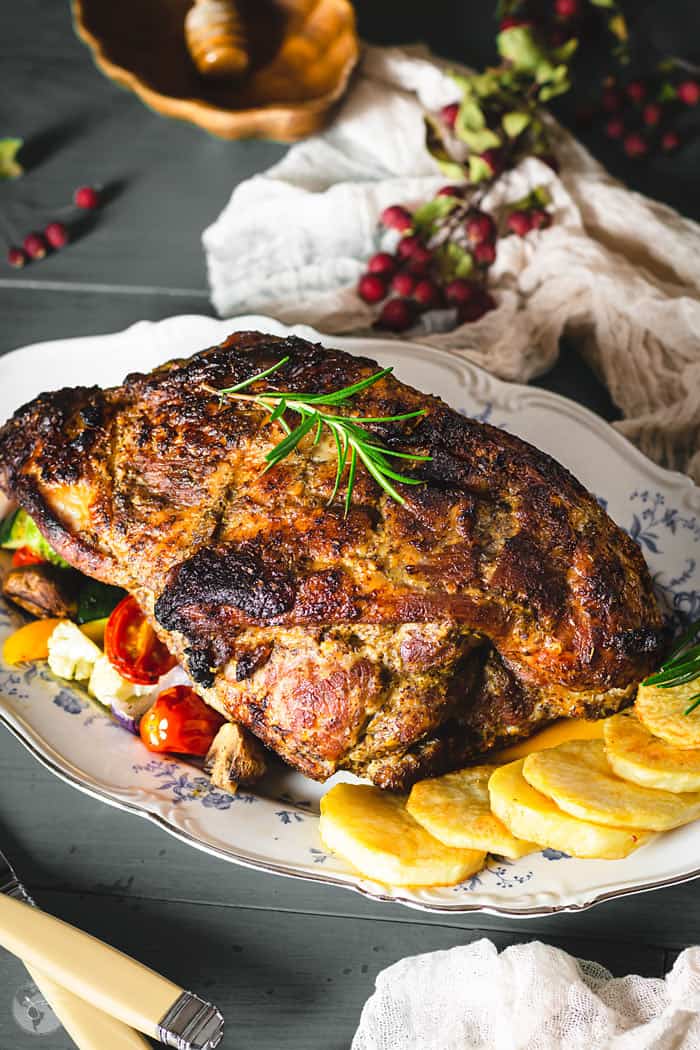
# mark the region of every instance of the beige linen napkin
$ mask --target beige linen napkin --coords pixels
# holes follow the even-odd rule
[[[665,979],[651,979],[633,975],[616,980],[604,967],[572,958],[566,952],[537,942],[509,947],[499,954],[492,942],[486,938],[466,946],[404,959],[378,974],[375,992],[365,1005],[351,1050],[576,1050],[700,1050],[700,948],[684,950]]]
[[[557,359],[561,334],[574,337],[626,418],[614,425],[657,462],[688,472],[700,482],[700,227],[669,208],[630,191],[614,180],[570,134],[554,124],[561,175],[531,157],[500,180],[485,201],[486,208],[516,200],[537,185],[546,185],[552,197],[555,224],[524,239],[509,237],[499,241],[497,260],[491,272],[498,308],[478,322],[445,333],[431,316],[409,335],[461,355],[505,379],[526,381],[547,371]],[[424,147],[423,112],[453,100],[456,92],[443,64],[422,48],[390,49],[366,47],[359,75],[330,130],[293,147],[281,162],[237,187],[224,211],[203,236],[213,303],[222,316],[258,309],[288,323],[304,322],[330,333],[367,330],[374,313],[354,295],[354,287],[368,256],[383,245],[376,218],[387,204],[424,201],[446,182]]]

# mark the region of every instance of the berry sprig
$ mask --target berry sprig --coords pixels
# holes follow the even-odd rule
[[[608,77],[604,82],[600,100],[600,109],[605,118],[605,134],[610,140],[619,141],[627,156],[640,159],[654,150],[670,153],[681,147],[681,136],[674,126],[684,111],[700,104],[700,80],[697,75],[689,75],[689,65],[676,59],[670,59],[661,63],[652,74],[624,81],[616,77]]]
[[[513,234],[523,237],[533,230],[546,228],[552,220],[545,206],[550,198],[542,186],[524,198],[509,205],[503,212],[500,232],[498,220],[481,206],[481,195],[466,184],[444,186],[432,199],[412,212],[402,205],[392,205],[382,212],[379,223],[399,237],[393,252],[379,251],[368,260],[366,273],[358,281],[357,294],[369,305],[383,304],[375,324],[377,328],[397,332],[405,331],[415,324],[421,313],[437,309],[452,310],[455,325],[475,322],[497,306],[487,287],[489,269],[496,260],[498,237]]]
[[[46,225],[42,232],[32,231],[25,236],[21,246],[10,245],[7,251],[7,262],[15,268],[21,268],[31,261],[38,261],[46,257],[50,250],[57,251],[63,248],[70,240],[69,226],[62,221],[54,220]],[[80,211],[88,211],[97,209],[101,203],[98,190],[90,186],[81,186],[74,191],[73,204]],[[69,211],[74,210],[69,206]]]

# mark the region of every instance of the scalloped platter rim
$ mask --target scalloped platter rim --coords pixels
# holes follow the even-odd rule
[[[318,802],[325,788],[279,765],[265,779],[259,791],[229,795],[214,788],[196,767],[174,758],[153,755],[80,691],[54,678],[42,664],[13,669],[0,663],[0,720],[46,768],[85,793],[148,819],[194,847],[233,862],[272,873],[341,886],[375,899],[438,912],[482,911],[516,918],[580,910],[606,900],[700,877],[700,822],[660,836],[623,861],[581,861],[548,849],[513,862],[494,857],[480,873],[459,886],[412,890],[371,883],[324,849],[318,835]],[[129,371],[145,371],[166,360],[216,343],[234,330],[257,329],[281,335],[293,333],[394,365],[398,377],[421,389],[440,395],[459,411],[513,431],[559,459],[595,493],[611,514],[642,546],[666,612],[671,618],[700,617],[700,491],[689,479],[656,466],[595,414],[569,400],[539,389],[501,382],[452,353],[414,343],[386,339],[328,337],[304,326],[286,327],[266,317],[250,316],[221,321],[206,317],[182,316],[155,323],[141,322],[119,333],[36,344],[0,357],[0,420],[43,389],[74,384],[114,385]],[[0,640],[22,620],[19,614],[0,601]]]

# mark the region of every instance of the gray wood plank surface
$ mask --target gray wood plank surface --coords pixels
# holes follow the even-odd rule
[[[609,966],[616,973],[663,974],[683,947],[700,939],[696,883],[602,905],[588,912],[520,922],[500,917],[423,915],[401,907],[374,903],[350,892],[248,871],[190,849],[151,824],[83,796],[48,773],[7,733],[0,730],[0,840],[46,908],[107,940],[220,1003],[230,1023],[225,1047],[257,1046],[261,1050],[337,1050],[347,1047],[378,970],[406,955],[491,937],[499,947],[536,937]],[[68,249],[20,273],[0,271],[0,353],[31,342],[117,330],[144,318],[154,320],[181,313],[210,313],[200,233],[225,204],[235,184],[282,158],[286,148],[275,143],[218,141],[192,126],[156,117],[134,97],[103,78],[72,33],[67,3],[26,0],[0,6],[0,133],[24,136],[27,174],[20,182],[0,182],[0,234],[14,239],[56,216],[79,183],[102,183],[106,206],[84,225]],[[363,36],[378,43],[426,39],[438,52],[480,64],[493,57],[492,5],[435,0],[428,15],[421,5],[357,0]],[[696,184],[700,145],[697,141],[675,162],[659,156],[646,165],[627,165],[594,129],[586,140],[630,184],[700,216]],[[30,1034],[21,990],[28,982],[19,963],[0,951],[0,1050],[69,1049],[63,1033]],[[608,419],[616,414],[609,398],[569,347],[560,365],[540,383],[583,402]],[[683,52],[698,13],[690,0],[646,6],[640,18],[657,20],[660,49]],[[573,109],[564,102],[560,113],[571,119]]]

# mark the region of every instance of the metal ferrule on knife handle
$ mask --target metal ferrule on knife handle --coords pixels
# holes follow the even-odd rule
[[[162,1043],[178,1050],[206,1050],[217,1046],[223,1034],[223,1016],[215,1007],[190,992],[184,992],[166,1013],[159,1024],[157,1036]]]
[[[89,1003],[127,1025],[180,1050],[215,1050],[223,1036],[223,1018],[215,1008],[140,963],[73,926],[15,899],[0,896],[0,945]]]

